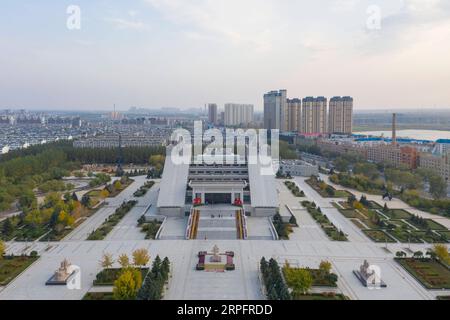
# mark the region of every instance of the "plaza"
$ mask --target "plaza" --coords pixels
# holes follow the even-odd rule
[[[163,299],[264,299],[259,272],[260,257],[274,258],[281,264],[287,261],[292,265],[314,268],[323,260],[331,261],[333,272],[339,276],[338,289],[350,299],[434,299],[439,295],[449,295],[450,290],[427,290],[392,259],[399,249],[410,253],[420,250],[425,251],[430,248],[430,244],[375,243],[365,236],[356,226],[343,216],[330,204],[334,199],[323,198],[305,182],[306,178],[297,177],[293,180],[305,194],[305,198],[315,202],[336,226],[343,230],[348,236],[348,242],[331,241],[298,201],[302,199],[294,197],[281,180],[274,180],[280,206],[289,206],[299,225],[290,235],[290,240],[272,240],[264,226],[253,221],[254,217],[248,217],[249,233],[253,229],[266,234],[266,238],[253,238],[228,240],[210,239],[186,240],[184,236],[187,217],[168,217],[158,240],[146,240],[136,223],[140,216],[149,212],[157,203],[161,184],[159,179],[144,197],[135,199],[139,202],[102,241],[86,241],[88,234],[100,225],[123,201],[133,199],[132,194],[145,182],[145,177],[136,177],[134,183],[60,242],[9,242],[7,253],[18,255],[36,251],[41,257],[8,285],[0,289],[0,299],[20,299],[77,300],[93,289],[93,281],[97,273],[102,269],[99,262],[104,253],[109,253],[116,257],[123,253],[130,255],[135,249],[144,248],[148,250],[152,259],[157,255],[169,257],[173,267],[169,289]],[[194,270],[198,260],[197,253],[216,245],[224,251],[234,251],[235,270],[227,272],[201,272]],[[45,286],[45,282],[64,259],[81,268],[81,290],[70,290],[64,286]],[[383,280],[390,285],[386,288],[371,291],[363,286],[352,272],[361,265],[365,259],[380,267]],[[391,204],[406,207],[399,200]],[[446,218],[436,217],[442,224]],[[379,197],[373,197],[376,201],[380,202]]]

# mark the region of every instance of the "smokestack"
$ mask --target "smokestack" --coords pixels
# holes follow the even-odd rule
[[[392,143],[393,145],[397,145],[396,128],[396,113],[393,113],[392,124]]]

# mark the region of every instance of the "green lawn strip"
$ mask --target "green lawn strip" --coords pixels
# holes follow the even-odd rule
[[[404,258],[400,259],[396,258],[395,260],[407,271],[427,289],[450,289],[450,270],[445,267],[440,263],[435,260],[428,259],[424,259]]]
[[[299,187],[294,182],[290,181],[284,181],[284,183],[286,186],[291,192],[295,197],[304,197],[305,195],[303,191],[299,189]]]
[[[139,226],[141,227],[141,231],[145,233],[146,234],[145,239],[155,239],[158,232],[162,224],[162,222],[158,220],[152,220],[152,221],[140,223]]]
[[[114,300],[114,297],[112,292],[89,292],[85,294],[85,296],[81,299],[84,300]]]
[[[411,233],[415,236],[416,236],[422,239],[426,242],[431,243],[446,243],[448,242],[448,238],[445,238],[447,237],[434,233],[436,232],[430,231],[412,231]]]
[[[347,198],[352,195],[351,193],[345,190],[336,190],[333,186],[326,184],[325,183],[326,187],[327,188],[323,189],[319,186],[320,181],[319,183],[315,178],[312,178],[305,180],[306,183],[324,198]],[[327,192],[328,189],[331,192]]]
[[[124,190],[134,182],[135,180],[128,178],[125,183],[123,183],[120,189],[114,189],[114,191],[110,193],[108,197],[111,198],[113,198],[117,196]],[[118,181],[120,181],[119,179]]]
[[[390,209],[387,211],[380,210],[383,214],[387,216],[391,219],[405,219],[407,220],[411,218],[413,216],[409,212],[403,209]]]
[[[386,230],[387,233],[399,241],[403,243],[423,243],[423,241],[421,237],[416,234],[407,231],[400,228],[390,230]]]
[[[147,182],[136,191],[135,191],[133,195],[136,197],[141,197],[145,195],[148,191],[155,183],[154,181],[147,181]]]
[[[136,204],[138,201],[132,200],[122,204],[118,209],[116,209],[115,213],[109,216],[98,229],[95,230],[88,236],[87,240],[103,240],[108,234],[120,221]]]
[[[324,300],[328,301],[329,300],[347,300],[349,299],[345,296],[341,294],[337,294],[333,293],[329,292],[331,293],[313,293],[302,295],[295,297],[295,300],[316,300],[321,301],[319,300]]]
[[[433,230],[438,230],[447,231],[448,229],[442,225],[431,219],[423,219],[423,220],[426,225],[423,225],[418,223],[414,220],[412,219],[408,219],[407,222],[419,229],[422,230],[430,229]]]
[[[437,232],[446,238],[446,239],[450,239],[450,231],[448,230],[446,231],[439,231]]]
[[[313,218],[319,224],[323,230],[331,240],[340,241],[348,241],[347,237],[342,231],[337,229],[335,225],[328,219],[328,217],[319,211],[318,208],[314,207],[310,201],[304,201],[300,203],[306,208],[308,212]]]
[[[0,261],[0,286],[6,286],[40,257],[36,257],[38,256],[33,257],[27,256],[4,256]]]
[[[114,285],[114,281],[118,279],[122,270],[121,268],[112,268],[108,269],[104,269],[97,274],[96,278],[93,282],[94,287],[95,286],[112,286]],[[144,279],[147,274],[149,270],[149,268],[141,268],[140,270],[142,275],[142,279]]]
[[[350,221],[354,224],[360,229],[362,230],[367,229],[367,225],[366,227],[359,219],[351,218]]]
[[[385,242],[392,243],[396,242],[394,239],[385,232],[382,230],[376,230],[364,229],[366,230],[362,230],[362,232],[375,242],[382,243],[387,243]]]

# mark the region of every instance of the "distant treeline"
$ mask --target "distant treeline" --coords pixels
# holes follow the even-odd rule
[[[13,159],[26,157],[27,156],[34,156],[56,151],[64,153],[66,161],[73,162],[78,162],[82,164],[91,164],[96,163],[113,164],[117,163],[119,156],[118,148],[74,148],[71,141],[59,141],[57,142],[32,146],[26,149],[16,150],[0,156],[0,163],[6,162]],[[165,155],[165,146],[155,146],[153,147],[127,147],[122,149],[122,163],[127,164],[127,163],[142,164],[148,163],[150,156],[155,155]]]

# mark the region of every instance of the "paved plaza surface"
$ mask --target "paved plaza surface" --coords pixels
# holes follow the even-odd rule
[[[123,253],[131,254],[133,250],[140,248],[148,249],[152,258],[157,255],[169,257],[172,264],[170,285],[164,299],[187,299],[191,300],[212,299],[263,299],[257,266],[262,256],[277,259],[281,264],[285,261],[298,266],[317,267],[321,260],[329,260],[339,277],[338,286],[343,293],[352,299],[434,299],[436,295],[450,294],[450,290],[442,291],[431,291],[424,288],[393,260],[396,250],[426,250],[432,246],[428,244],[406,244],[396,243],[387,245],[374,243],[366,237],[336,210],[331,205],[332,199],[324,199],[307,185],[304,178],[293,179],[305,193],[306,199],[316,202],[335,225],[344,230],[349,236],[349,242],[330,241],[300,204],[301,198],[295,198],[279,179],[276,185],[280,196],[280,205],[288,205],[295,215],[300,226],[295,228],[290,240],[283,241],[267,240],[184,240],[180,239],[154,240],[144,240],[144,236],[136,226],[136,221],[147,209],[150,204],[155,204],[159,187],[156,183],[144,197],[137,198],[138,203],[103,241],[85,241],[87,235],[101,224],[123,201],[133,199],[132,195],[145,181],[145,177],[137,177],[132,185],[115,198],[110,200],[108,206],[101,209],[61,242],[16,242],[8,243],[8,253],[21,254],[36,250],[42,257],[7,286],[0,289],[0,299],[80,299],[90,290],[99,290],[92,288],[92,281],[101,269],[99,261],[104,253],[111,253],[115,257]],[[234,250],[236,270],[227,272],[219,272],[195,271],[198,251],[211,250],[215,244],[223,251]],[[64,258],[81,268],[81,290],[70,290],[63,286],[44,286]],[[361,285],[351,271],[358,268],[365,259],[381,268],[382,277],[389,287],[379,290],[369,290]],[[184,231],[185,219],[171,221],[173,228],[169,227],[167,232],[176,237],[178,231]]]

